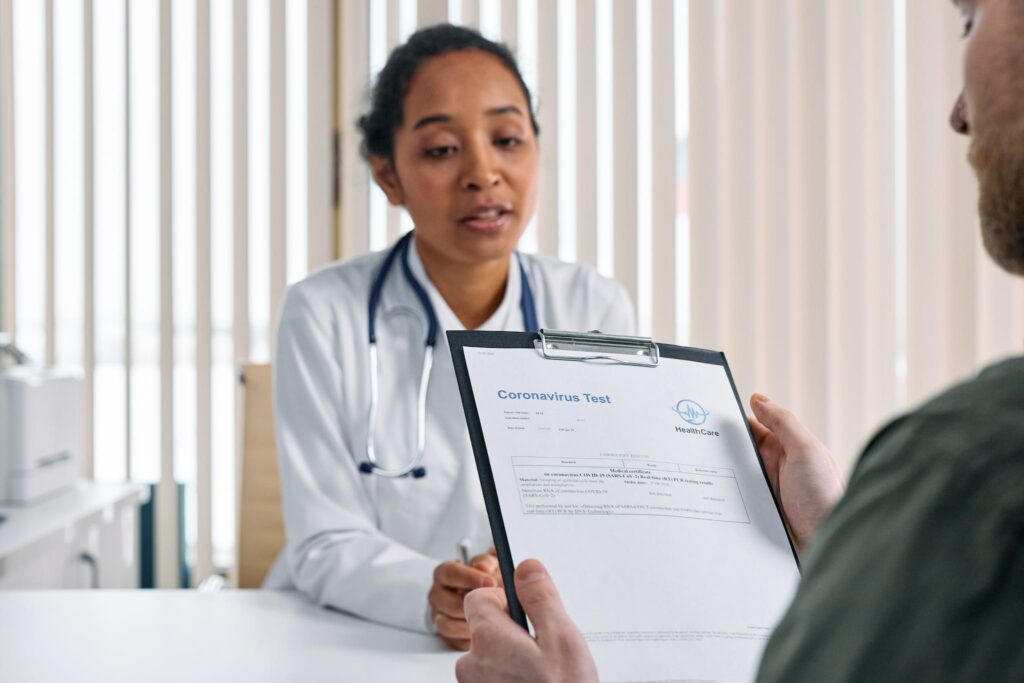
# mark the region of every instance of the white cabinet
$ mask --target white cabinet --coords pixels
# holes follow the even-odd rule
[[[0,515],[6,519],[0,523],[0,589],[103,588],[137,588],[139,573],[139,507],[145,495],[144,487],[134,484],[103,484],[82,481],[72,489],[35,505],[20,507],[0,507]]]

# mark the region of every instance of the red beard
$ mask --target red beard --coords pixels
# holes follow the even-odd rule
[[[979,209],[983,241],[988,252],[998,265],[1013,274],[1024,275],[1024,122],[1003,130],[992,130],[982,134],[975,130],[969,153],[969,159],[976,172],[979,182]]]

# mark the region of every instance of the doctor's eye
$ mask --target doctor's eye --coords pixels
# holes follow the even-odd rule
[[[495,140],[495,144],[499,147],[505,149],[513,149],[521,145],[524,142],[521,138],[513,136],[509,136],[507,137],[500,137]]]
[[[961,37],[964,38],[968,37],[973,27],[973,19],[970,17],[966,17],[964,20],[964,25],[963,32]]]
[[[424,151],[424,155],[430,158],[438,159],[448,157],[454,154],[458,149],[454,146],[447,145],[449,146],[442,146],[430,148]]]

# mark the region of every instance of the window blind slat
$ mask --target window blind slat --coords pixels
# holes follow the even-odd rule
[[[638,202],[636,181],[638,172],[637,147],[637,35],[636,0],[617,0],[612,3],[613,105],[613,210],[614,276],[626,288],[635,306],[638,293],[637,209]]]
[[[83,152],[84,135],[82,114],[83,106],[83,2],[58,4],[59,14],[55,16],[53,26],[53,78],[54,154],[53,169],[54,271],[55,321],[54,338],[56,364],[81,366],[82,360],[82,322],[84,314],[83,281]]]
[[[677,329],[676,312],[677,282],[676,207],[677,177],[676,169],[677,139],[675,127],[675,21],[673,0],[651,0],[651,137],[651,208],[652,334],[655,339],[674,341]]]
[[[124,250],[122,266],[124,270],[123,293],[124,316],[123,314],[124,346],[121,364],[124,369],[125,421],[124,426],[125,449],[124,453],[126,478],[131,481],[136,474],[132,457],[132,425],[135,408],[132,399],[132,371],[133,345],[132,314],[133,309],[131,279],[132,227],[132,203],[134,187],[131,162],[132,146],[131,141],[132,111],[131,100],[133,91],[131,75],[132,33],[131,29],[132,5],[127,0],[124,4],[124,115],[124,164],[125,168],[124,185]]]
[[[774,170],[787,167],[790,147],[786,125],[787,107],[794,84],[787,76],[785,43],[788,20],[785,3],[756,3],[755,12],[753,93],[755,110],[752,114],[754,125],[756,190],[752,200],[755,205],[756,222],[753,226],[752,244],[755,256],[756,281],[760,284],[752,294],[753,306],[751,312],[754,326],[759,332],[755,352],[756,370],[750,385],[773,396],[788,395],[788,366],[775,360],[786,353],[791,308],[787,300],[792,294],[790,283],[787,189],[789,177]]]
[[[342,257],[348,257],[363,253],[369,248],[370,231],[369,218],[369,172],[358,151],[360,142],[355,122],[362,111],[367,80],[369,76],[369,7],[363,2],[346,2],[341,4],[341,50],[342,70],[340,101],[341,170],[342,180],[341,193]],[[425,9],[421,1],[420,17]]]
[[[45,184],[45,336],[45,364],[52,367],[56,360],[56,278],[55,257],[56,245],[54,177],[55,173],[54,118],[54,16],[53,0],[46,0],[44,12],[45,34]]]
[[[576,104],[577,118],[575,127],[576,141],[576,232],[577,260],[596,266],[598,249],[597,218],[597,131],[596,10],[594,0],[576,0]]]
[[[232,373],[237,379],[239,362],[249,357],[250,342],[248,236],[249,227],[248,206],[249,179],[248,156],[248,11],[246,0],[234,0],[232,16],[233,50],[232,74],[233,88],[233,246],[233,307],[232,318],[233,362]],[[234,427],[233,444],[232,491],[237,492],[241,466],[244,427],[242,406],[243,400],[241,385],[237,381],[233,383]],[[231,577],[233,583],[237,583],[237,566],[232,566]]]
[[[3,266],[0,271],[0,329],[11,332],[15,332],[15,244],[14,240],[15,212],[15,160],[13,49],[13,2],[9,0],[0,0],[0,241],[0,256]]]
[[[297,3],[285,3],[285,37],[282,49],[285,78],[284,99],[284,174],[286,226],[284,231],[286,244],[285,273],[286,284],[290,284],[304,277],[309,271],[310,239],[315,239],[311,211],[309,189],[318,176],[310,176],[310,108],[313,98],[309,90],[311,70],[317,68],[311,61],[316,56],[312,49],[316,37],[309,35],[309,13],[316,10],[310,2]],[[273,301],[269,324],[270,356],[272,360],[276,339],[276,328],[279,301]],[[280,290],[276,295],[282,298],[284,291]],[[316,87],[322,87],[321,82],[316,82]],[[315,208],[312,214],[320,213]]]
[[[308,193],[307,216],[309,233],[307,242],[309,271],[313,270],[335,258],[332,218],[332,166],[331,149],[332,127],[332,79],[336,66],[333,62],[332,44],[335,39],[333,28],[335,7],[331,0],[310,0],[307,13],[307,95],[308,99],[307,118],[307,173]]]
[[[468,27],[476,29],[480,29],[480,0],[450,0],[450,7],[454,7],[455,3],[461,2],[461,24]]]
[[[248,231],[249,227],[248,206],[248,21],[247,0],[233,0],[233,61],[232,65],[233,87],[233,249],[233,323],[232,328],[234,357],[236,361],[248,358],[250,341],[249,337],[248,284]],[[240,452],[241,442],[240,437],[236,441],[236,452]]]
[[[417,27],[424,27],[447,22],[448,20],[448,4],[447,0],[417,0]],[[348,4],[363,4],[361,3],[345,3]],[[363,38],[369,34],[363,34]]]
[[[718,148],[719,124],[717,69],[717,2],[713,0],[690,0],[690,86],[692,92],[704,93],[703,97],[689,98],[691,133],[690,139],[690,280],[700,285],[691,288],[690,307],[691,344],[707,348],[721,348],[721,298],[718,287],[716,262],[719,246],[720,203],[718,197],[719,152]]]
[[[388,55],[399,45],[401,39],[399,18],[400,4],[399,0],[388,0],[386,18],[387,24],[386,51]],[[402,209],[388,203],[386,210],[386,240],[389,245],[395,242],[401,233],[401,215]]]
[[[540,171],[537,205],[538,249],[540,253],[554,256],[558,256],[559,234],[559,154],[558,143],[561,132],[558,125],[558,2],[539,2],[537,9],[537,36],[538,104],[539,124],[544,137],[540,144]]]
[[[400,0],[386,0],[386,50],[388,54],[399,44],[400,38],[400,23],[399,19],[400,5]]]
[[[287,236],[288,223],[287,198],[286,104],[287,100],[286,43],[286,13],[284,0],[269,0],[269,156],[270,276],[268,296],[270,301],[269,334],[270,359],[274,357],[274,330],[287,280],[288,245]]]
[[[160,372],[160,474],[156,500],[157,510],[157,586],[164,588],[180,587],[179,568],[178,520],[179,501],[174,475],[174,387],[173,378],[174,362],[173,251],[172,180],[173,176],[172,155],[172,39],[171,0],[159,0],[159,124],[160,288],[159,362]]]
[[[83,377],[84,381],[83,414],[83,438],[82,477],[89,478],[95,477],[94,428],[95,410],[94,405],[96,353],[95,284],[94,175],[94,96],[93,92],[94,72],[93,17],[93,0],[83,0],[83,109],[82,113],[83,121],[83,277]]]
[[[196,97],[195,184],[196,280],[196,349],[195,353],[196,377],[196,509],[197,529],[195,579],[197,583],[213,573],[212,514],[212,324],[211,295],[211,153],[210,144],[211,126],[210,89],[210,0],[196,0],[196,45],[195,68]]]
[[[501,0],[501,38],[504,44],[512,50],[513,54],[517,54],[518,38],[518,0]]]

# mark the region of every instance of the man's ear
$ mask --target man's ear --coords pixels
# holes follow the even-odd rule
[[[404,205],[404,195],[392,160],[382,156],[372,155],[369,161],[375,181],[385,194],[390,204],[396,206]]]

